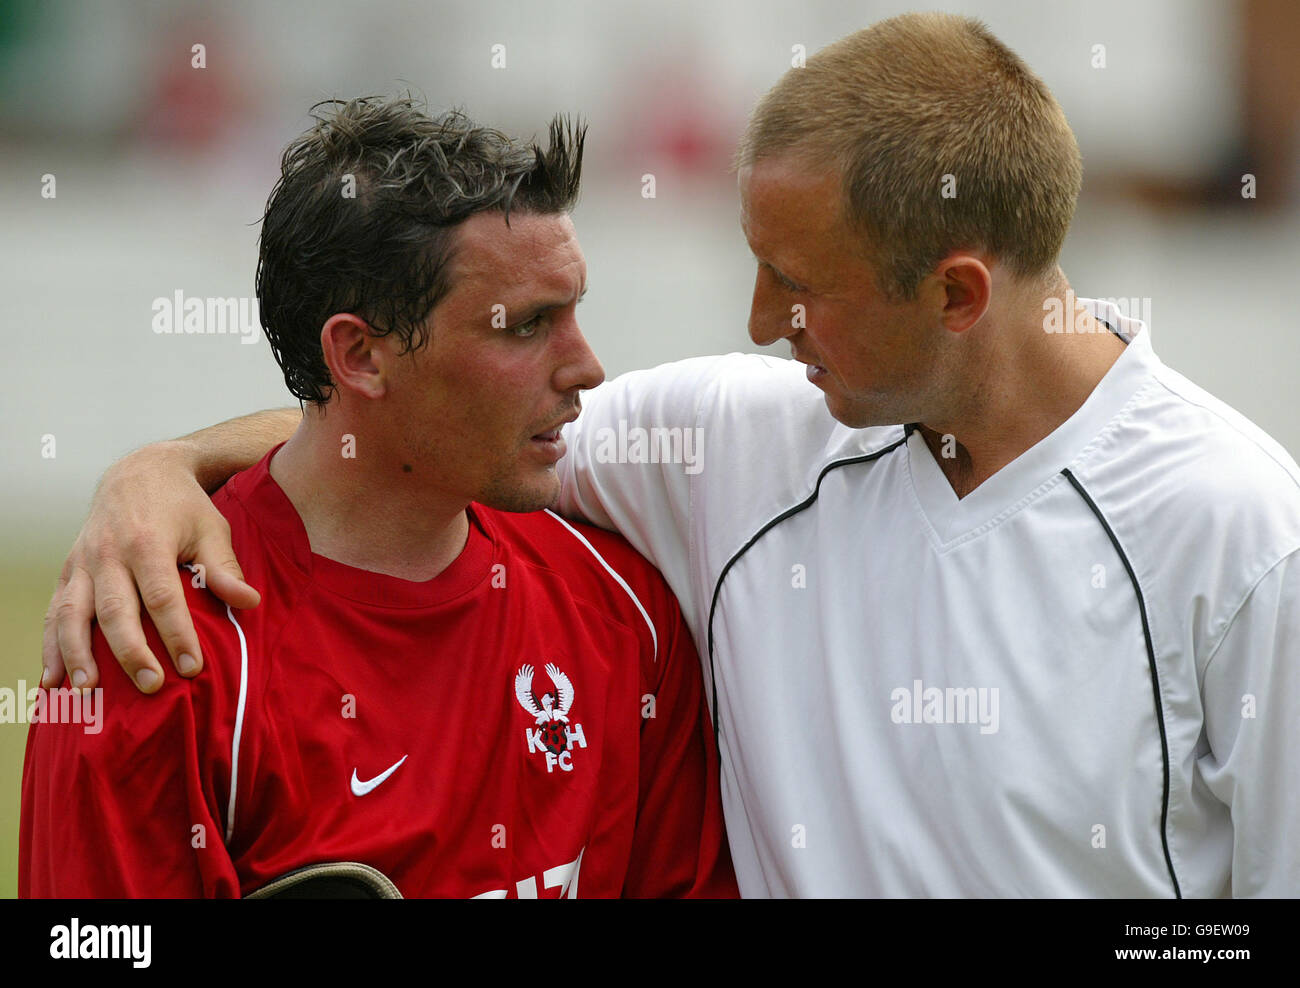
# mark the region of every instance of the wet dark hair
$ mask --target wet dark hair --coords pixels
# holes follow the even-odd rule
[[[377,335],[397,334],[406,352],[425,344],[427,316],[451,288],[448,272],[455,248],[454,229],[473,214],[500,209],[508,225],[510,210],[548,215],[571,212],[578,197],[586,124],[559,116],[552,119],[547,150],[478,125],[461,112],[451,111],[432,117],[410,96],[324,101],[311,108],[315,125],[285,148],[280,177],[269,198],[262,220],[256,286],[262,326],[290,391],[302,401],[327,402],[334,387],[320,347],[320,330],[331,315],[347,311],[363,318]]]

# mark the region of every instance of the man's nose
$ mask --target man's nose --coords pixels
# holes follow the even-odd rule
[[[587,390],[594,388],[604,381],[605,377],[604,369],[583,335],[575,318],[571,317],[568,324],[563,330],[565,337],[565,351],[560,365],[556,372],[555,385],[558,390],[567,392],[574,389]]]
[[[760,268],[756,275],[748,324],[748,331],[751,339],[757,346],[768,346],[795,333],[792,314],[784,309],[780,297],[781,293],[773,278]]]

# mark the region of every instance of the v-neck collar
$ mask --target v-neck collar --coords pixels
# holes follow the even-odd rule
[[[936,462],[919,429],[910,428],[906,443],[911,481],[919,505],[939,544],[945,546],[975,535],[995,525],[1059,481],[1060,472],[1078,456],[1150,378],[1159,361],[1151,348],[1148,329],[1141,321],[1124,317],[1112,303],[1082,298],[1077,300],[1126,343],[1126,348],[1078,410],[1052,432],[995,473],[964,498],[958,499],[949,481]]]

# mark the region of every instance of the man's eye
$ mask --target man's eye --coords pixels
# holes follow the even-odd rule
[[[771,270],[778,283],[788,291],[795,292],[802,292],[806,290],[803,287],[794,283],[788,278],[773,268]]]
[[[544,314],[538,314],[526,322],[518,324],[511,329],[511,334],[519,338],[528,338],[534,335],[542,320]]]

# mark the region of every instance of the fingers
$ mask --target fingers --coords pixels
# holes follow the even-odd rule
[[[43,623],[41,653],[42,668],[40,680],[41,687],[52,687],[61,681],[63,666],[61,653],[58,646],[55,612],[64,584],[60,581],[45,612]]]
[[[72,560],[70,555],[65,561],[43,621],[42,644],[42,671],[40,683],[42,687],[53,687],[62,681],[64,676],[63,656],[58,643],[58,610],[72,570]],[[89,604],[93,608],[93,597]]]
[[[186,460],[165,446],[138,451],[107,470],[97,489],[88,518],[73,547],[46,616],[42,642],[43,683],[50,687],[62,679],[60,669],[65,666],[75,686],[93,689],[99,678],[91,647],[91,623],[97,615],[104,638],[122,667],[143,693],[157,692],[166,677],[160,653],[154,656],[142,625],[141,602],[150,616],[169,659],[183,676],[197,675],[204,659],[188,608],[182,579],[194,579],[234,607],[254,607],[261,601],[257,591],[244,582],[231,547],[229,525],[198,485]],[[176,559],[195,560],[197,573],[180,573]]]
[[[94,591],[89,574],[78,565],[66,569],[67,576],[52,600],[47,616],[42,651],[44,670],[41,683],[50,688],[62,680],[65,668],[72,686],[82,689],[91,689],[98,683],[98,670],[91,651],[91,626],[95,613]]]
[[[202,651],[192,620],[182,581],[189,580],[194,587],[207,589],[231,606],[242,608],[256,607],[260,602],[260,594],[243,580],[242,572],[233,553],[229,524],[213,509],[215,518],[208,521],[192,550],[193,562],[185,564],[186,571],[178,571],[174,558],[166,553],[158,553],[148,540],[137,540],[131,556],[137,560],[132,575],[139,588],[139,594],[178,672],[187,677],[197,675],[203,667]],[[114,646],[118,659],[130,674],[127,658]],[[146,686],[137,679],[137,685],[146,693],[155,687]]]
[[[202,654],[197,634],[194,627],[182,581],[191,575],[177,569],[175,559],[166,554],[154,554],[142,556],[132,575],[142,601],[176,670],[184,676],[195,676],[202,668]],[[130,673],[126,658],[114,648],[124,668]],[[137,685],[144,693],[153,691],[136,677]]]
[[[195,558],[195,564],[203,567],[192,579],[198,579],[201,572],[208,589],[223,601],[233,607],[243,609],[256,607],[260,602],[260,593],[245,581],[232,549],[228,529],[211,535],[201,540]]]
[[[93,591],[95,612],[106,641],[119,663],[141,692],[152,693],[162,686],[163,670],[158,660],[149,649],[142,626],[135,580],[130,572],[118,563],[105,561],[97,571]],[[167,603],[167,595],[155,577],[148,587],[154,605],[163,608]],[[174,593],[181,596],[181,607],[184,611],[183,595],[176,572],[173,567],[171,575]],[[189,621],[187,611],[183,620]],[[64,647],[66,663],[68,650]],[[191,625],[190,636],[194,635]]]
[[[42,643],[42,683],[50,687],[60,682],[65,668],[73,685],[88,690],[98,684],[98,670],[91,649],[91,621],[97,617],[106,641],[124,670],[142,692],[151,693],[160,688],[166,675],[159,659],[150,649],[142,625],[140,602],[146,609],[176,670],[186,677],[198,675],[204,660],[181,580],[190,578],[196,587],[206,587],[231,606],[242,608],[256,607],[261,595],[245,581],[231,548],[228,527],[221,525],[210,531],[198,542],[195,562],[188,573],[180,571],[168,553],[159,553],[149,539],[136,539],[129,555],[134,561],[134,571],[105,552],[93,553],[93,580],[90,570],[70,562],[47,611]]]

